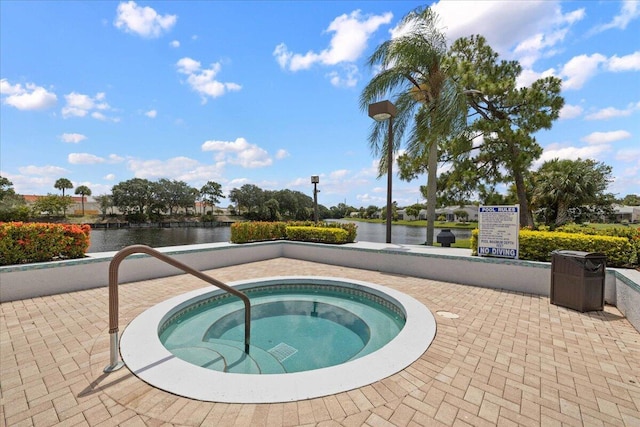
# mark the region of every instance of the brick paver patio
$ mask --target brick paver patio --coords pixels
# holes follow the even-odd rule
[[[601,312],[580,313],[550,304],[546,297],[466,286],[409,277],[280,258],[267,261],[218,269],[208,273],[223,281],[282,275],[321,275],[363,280],[395,288],[421,301],[433,312],[437,322],[437,337],[424,355],[405,370],[384,380],[362,388],[322,398],[279,404],[228,404],[194,401],[152,388],[132,375],[126,368],[106,376],[101,370],[109,363],[107,288],[0,304],[0,418],[5,426],[92,425],[150,426],[163,425],[278,426],[310,425],[325,426],[479,426],[502,425],[563,426],[600,425],[640,426],[640,335],[613,306]],[[120,329],[146,308],[170,297],[206,285],[187,275],[120,285]],[[437,311],[453,312],[458,318],[439,317]]]

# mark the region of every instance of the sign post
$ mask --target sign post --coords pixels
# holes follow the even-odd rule
[[[509,205],[507,206],[479,206],[479,214],[478,255],[518,259],[519,249],[519,205]]]

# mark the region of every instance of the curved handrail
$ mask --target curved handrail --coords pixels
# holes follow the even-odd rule
[[[118,274],[120,263],[128,256],[137,253],[144,253],[184,271],[238,297],[243,301],[245,309],[245,353],[249,354],[250,342],[250,332],[251,310],[249,298],[242,292],[219,281],[172,258],[146,245],[131,245],[119,251],[112,259],[109,266],[109,332],[111,340],[110,349],[110,365],[104,368],[104,372],[111,372],[118,369],[124,365],[119,359],[118,350],[118,336],[119,326],[118,313],[119,309],[118,290]]]

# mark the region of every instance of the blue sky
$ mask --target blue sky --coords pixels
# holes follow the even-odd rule
[[[373,74],[365,62],[375,47],[392,36],[400,19],[410,10],[429,3],[408,1],[368,2],[335,1],[191,2],[133,2],[1,1],[0,6],[0,174],[10,179],[19,194],[57,193],[53,183],[62,176],[92,189],[93,195],[108,194],[114,184],[135,177],[180,179],[199,189],[208,179],[221,183],[225,193],[248,183],[270,190],[289,189],[312,194],[311,175],[320,175],[319,202],[328,207],[343,202],[354,206],[385,205],[386,178],[377,179],[377,162],[366,143],[372,120],[357,106],[360,93]],[[566,104],[552,129],[535,134],[545,153],[534,167],[551,158],[591,158],[613,167],[614,181],[608,190],[620,196],[640,193],[640,4],[636,1],[568,1],[484,2],[444,1],[432,3],[450,42],[461,36],[481,33],[504,59],[518,59],[524,67],[519,84],[527,85],[540,76],[552,75],[562,78]],[[418,188],[427,181],[424,176],[407,184],[395,178],[393,198],[401,206],[423,201]]]

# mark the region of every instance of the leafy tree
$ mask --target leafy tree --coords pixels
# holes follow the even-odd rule
[[[348,217],[350,213],[356,210],[354,207],[346,205],[346,203],[340,203],[336,206],[332,206],[330,209],[330,218],[334,218],[338,219]]]
[[[91,192],[90,188],[84,185],[80,185],[82,186],[78,186],[75,190],[75,194],[77,195],[81,195],[82,211],[82,215],[84,216],[85,215],[84,202],[85,196],[91,196]]]
[[[26,221],[29,217],[29,210],[25,202],[23,197],[15,193],[12,182],[5,177],[0,176],[0,221]]]
[[[264,191],[258,187],[252,184],[245,184],[239,189],[235,188],[230,191],[229,198],[230,202],[236,203],[238,213],[242,213],[243,207],[248,215],[258,211],[264,200]]]
[[[208,204],[213,208],[216,204],[220,203],[220,199],[223,195],[221,187],[221,184],[213,181],[208,181],[199,191],[199,192],[206,212],[206,205]]]
[[[385,42],[378,46],[368,61],[369,66],[380,69],[364,89],[360,97],[360,106],[364,111],[372,101],[391,95],[398,110],[397,116],[394,120],[394,151],[396,151],[406,129],[413,124],[406,143],[407,154],[410,159],[420,159],[428,174],[427,185],[427,220],[426,245],[433,245],[437,186],[438,145],[459,131],[464,125],[466,106],[462,90],[445,65],[446,45],[445,35],[437,29],[437,16],[429,7],[416,9],[405,16],[400,24],[409,31],[404,35]],[[374,155],[381,155],[379,175],[383,175],[386,168],[387,133],[388,121],[374,123],[369,140]]]
[[[463,209],[458,209],[453,211],[453,214],[464,222],[468,221],[467,220],[469,215],[467,211]]]
[[[182,208],[187,209],[195,204],[195,189],[183,181],[171,180],[162,178],[152,186],[153,192],[154,208],[165,211],[168,210],[170,216],[173,215],[174,209]]]
[[[473,193],[481,182],[493,186],[498,183],[514,183],[520,210],[520,226],[533,226],[533,219],[527,196],[528,171],[533,161],[540,157],[542,149],[533,135],[541,129],[549,129],[564,104],[564,99],[560,96],[561,80],[555,77],[548,77],[537,80],[527,87],[517,87],[516,80],[523,70],[517,61],[498,60],[498,56],[480,35],[459,39],[453,43],[448,59],[452,71],[467,91],[472,121],[465,136],[457,139],[451,148],[453,165],[449,178],[452,187],[457,186],[457,191]]]
[[[397,221],[398,219],[398,215],[397,210],[398,212],[397,202],[394,201],[392,204],[391,214],[392,216],[392,221]],[[386,209],[384,209],[380,211],[381,218],[382,220],[386,220]]]
[[[44,214],[48,217],[53,215],[58,216],[65,213],[67,208],[73,204],[73,201],[70,196],[61,196],[52,194],[48,194],[45,196],[40,197],[33,203],[32,209],[37,217]]]
[[[0,201],[3,201],[7,196],[11,196],[15,195],[15,192],[13,188],[13,184],[10,180],[5,177],[0,176]]]
[[[564,160],[554,159],[543,164],[534,175],[533,206],[540,212],[540,216],[547,225],[558,226],[573,220],[580,215],[582,208],[594,208],[600,205],[606,200],[609,205],[613,200],[613,195],[605,193],[611,178],[611,167],[599,162],[590,159]]]
[[[137,215],[140,219],[144,218],[146,208],[151,207],[153,192],[153,183],[146,179],[138,178],[134,178],[129,180],[118,183],[112,189],[112,197],[113,205],[117,207],[124,213]]]
[[[419,216],[420,210],[424,207],[420,204],[413,204],[415,205],[407,206],[405,209],[406,214],[411,217],[418,218]]]
[[[113,200],[111,195],[98,195],[100,196],[95,196],[94,198],[98,203],[98,205],[104,219],[106,216],[109,208],[113,208],[114,204],[113,205]]]
[[[263,205],[261,211],[261,218],[270,221],[276,221],[280,220],[279,205],[278,201],[274,198],[269,198]]]
[[[621,204],[629,206],[640,206],[640,195],[636,194],[627,194],[620,202]]]
[[[371,205],[369,205],[366,209],[364,214],[365,214],[364,218],[369,218],[367,219],[373,218],[377,215],[380,210],[377,206]]]
[[[313,209],[314,203],[312,198],[306,194],[299,191],[294,191],[287,189],[271,192],[269,193],[278,201],[280,210],[283,217],[288,219],[305,220],[313,217]],[[322,205],[318,204],[319,212],[318,214],[321,218],[320,211]]]

